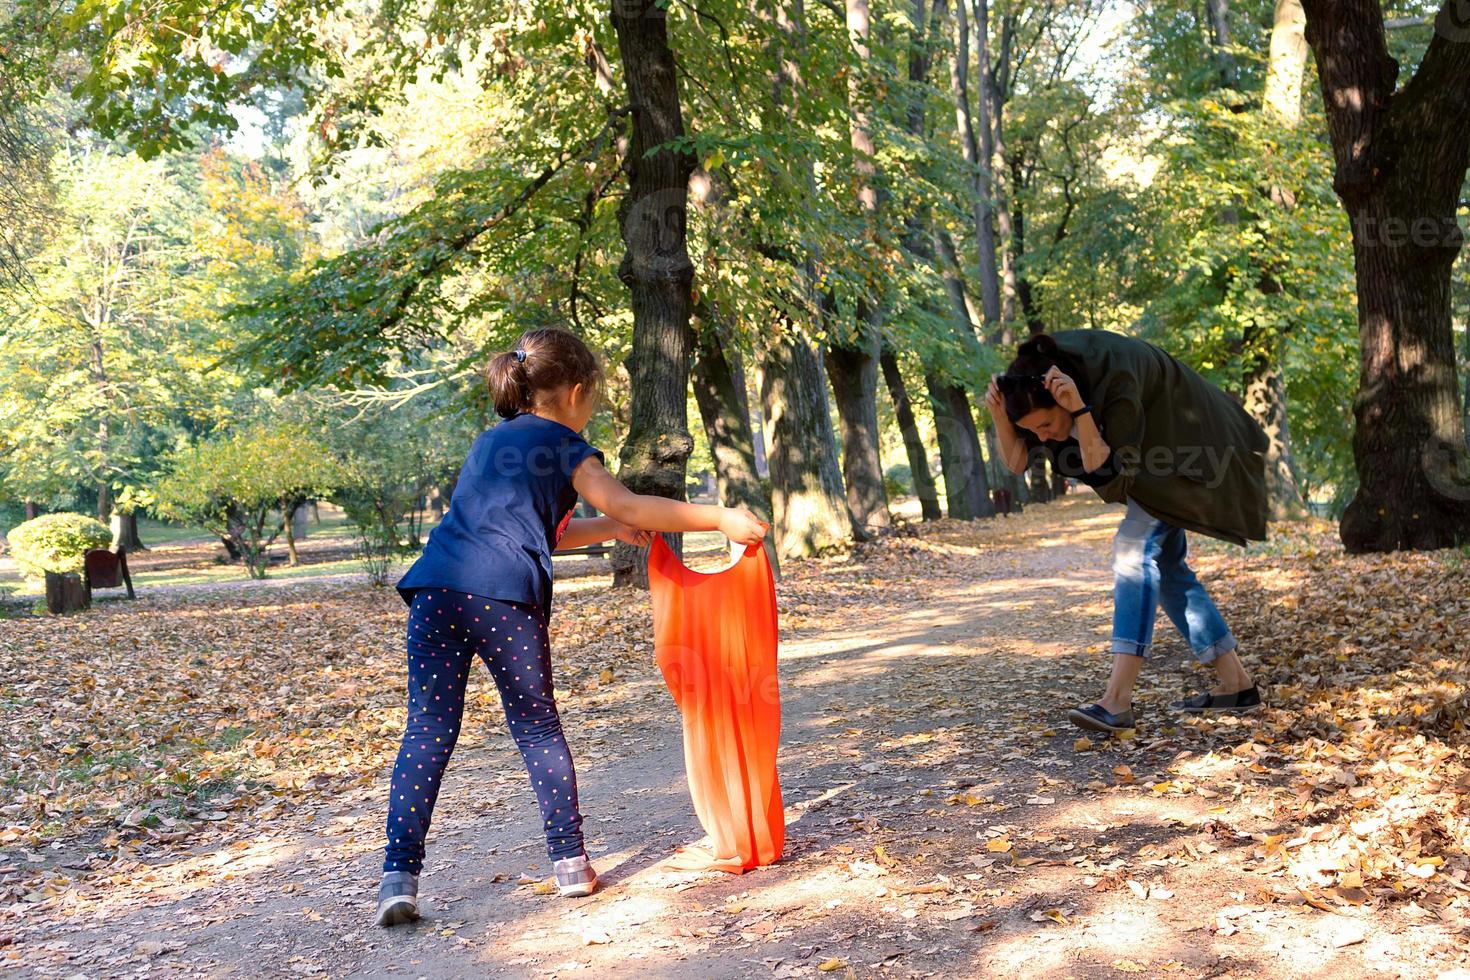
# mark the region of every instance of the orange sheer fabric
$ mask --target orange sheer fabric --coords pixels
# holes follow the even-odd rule
[[[780,708],[777,675],[777,617],[773,578],[768,558],[759,544],[748,549],[732,567],[710,575],[689,570],[657,536],[649,556],[649,579],[654,615],[655,653],[660,668],[682,716],[686,774],[696,814],[709,837],[709,845],[681,848],[671,862],[676,868],[741,872],[779,860],[784,842],[784,814],[776,768],[780,726]]]

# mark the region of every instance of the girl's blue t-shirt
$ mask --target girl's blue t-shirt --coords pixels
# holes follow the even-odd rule
[[[589,456],[605,459],[575,431],[560,423],[528,413],[503,421],[476,438],[461,472],[445,518],[431,533],[422,555],[396,585],[407,604],[419,588],[438,587],[537,607],[545,617],[550,615],[553,550],[565,529],[578,497],[572,483],[572,473]]]

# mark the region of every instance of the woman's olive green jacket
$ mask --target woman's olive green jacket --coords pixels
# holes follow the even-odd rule
[[[1146,342],[1101,330],[1078,330],[1053,334],[1059,348],[1081,364],[1080,389],[1091,404],[1105,440],[1112,449],[1116,477],[1095,489],[1104,500],[1121,503],[1131,498],[1155,518],[1176,526],[1240,544],[1266,538],[1267,497],[1265,479],[1266,434],[1235,400],[1163,350]]]

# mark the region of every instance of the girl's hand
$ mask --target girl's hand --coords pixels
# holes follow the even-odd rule
[[[1004,415],[1004,399],[997,382],[998,375],[992,375],[985,399],[985,403],[994,419]]]
[[[1060,406],[1069,412],[1074,412],[1081,409],[1084,405],[1074,380],[1054,365],[1045,374],[1043,380],[1046,387]]]
[[[767,526],[755,514],[745,507],[727,508],[722,508],[719,530],[732,542],[747,546],[757,543],[763,539],[767,531]]]
[[[653,532],[646,530],[634,528],[618,522],[615,528],[613,537],[617,540],[636,547],[645,548],[651,546],[653,538]]]

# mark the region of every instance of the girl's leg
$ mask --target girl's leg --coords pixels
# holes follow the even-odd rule
[[[584,854],[575,770],[563,733],[554,694],[547,629],[539,614],[528,606],[481,599],[475,631],[475,650],[484,657],[500,692],[510,732],[522,754],[540,809],[549,854],[553,861]]]
[[[407,632],[408,687],[409,691],[407,724],[391,780],[384,872],[420,872],[425,851],[425,840],[444,771],[461,728],[465,688],[473,658],[460,614],[456,612],[457,594],[438,589],[418,590],[411,607]]]
[[[1114,613],[1111,648],[1115,658],[1107,693],[1096,703],[1112,714],[1121,713],[1130,709],[1132,690],[1144,658],[1151,646],[1159,598],[1160,575],[1157,556],[1161,541],[1168,527],[1131,502],[1114,538]]]

